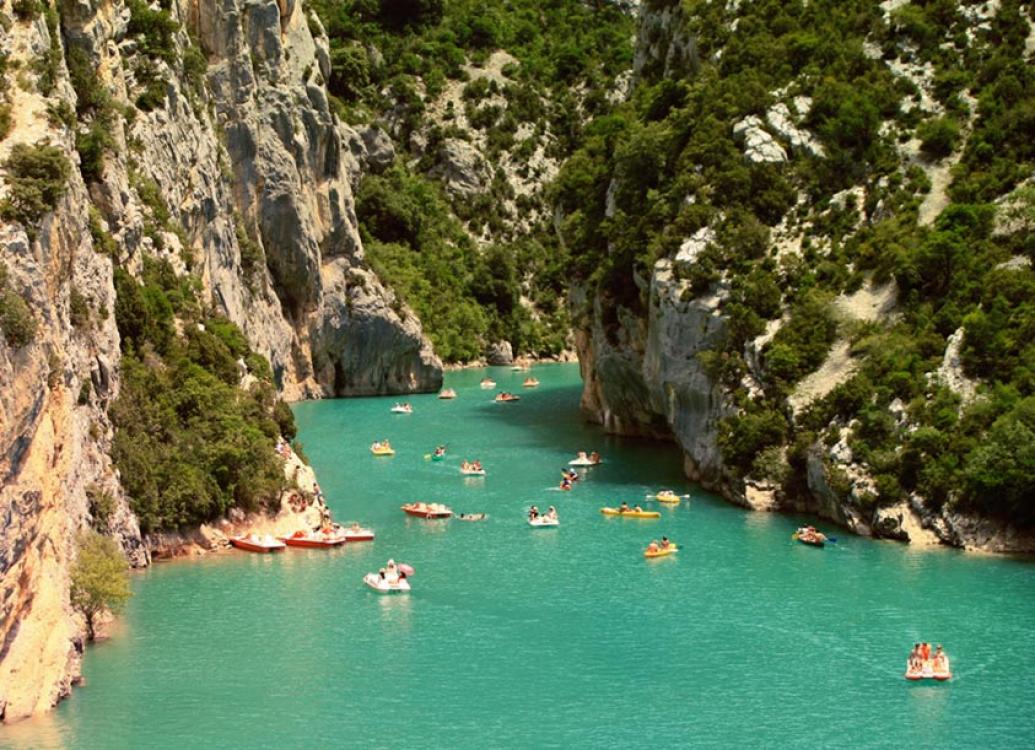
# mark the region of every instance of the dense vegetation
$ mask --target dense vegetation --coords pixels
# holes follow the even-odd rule
[[[140,283],[122,269],[116,269],[116,318],[123,346],[122,391],[109,412],[117,429],[112,453],[143,531],[174,528],[213,520],[233,507],[255,510],[278,501],[284,480],[281,464],[272,447],[279,433],[291,438],[295,431],[291,414],[277,399],[268,362],[250,350],[240,330],[229,321],[205,312],[196,301],[196,280],[176,276],[167,262],[147,260]],[[239,358],[260,381],[246,390],[240,388]],[[178,336],[174,320],[180,320],[184,333]]]
[[[724,284],[729,334],[723,347],[702,357],[710,372],[725,385],[741,413],[725,422],[720,446],[732,470],[783,481],[788,492],[800,492],[806,451],[819,439],[834,443],[849,423],[852,455],[874,477],[876,489],[858,502],[890,504],[918,491],[935,508],[945,503],[1035,523],[1034,433],[1035,299],[1032,187],[1016,191],[1013,220],[997,224],[993,201],[1014,190],[1035,168],[1035,75],[1023,49],[1029,27],[1018,2],[1004,2],[986,30],[974,30],[957,4],[932,0],[907,4],[885,19],[881,6],[868,2],[759,2],[739,4],[734,25],[729,4],[683,1],[686,29],[698,42],[696,66],[676,78],[651,69],[627,105],[587,125],[585,143],[565,165],[554,188],[577,278],[604,297],[608,333],[618,333],[618,305],[643,316],[647,294],[629,279],[648,275],[657,259],[674,256],[682,241],[707,226],[715,238],[690,266],[675,265],[693,295]],[[803,96],[812,98],[802,123],[819,138],[826,156],[793,151],[787,163],[746,162],[731,125],[751,115],[763,117],[771,105]],[[837,337],[848,337],[861,368],[853,378],[803,414],[794,416],[785,400],[800,379],[820,365]],[[856,290],[867,279],[898,282],[900,315],[883,323],[846,325],[833,317],[829,299]],[[918,207],[930,186],[920,166],[903,156],[901,145],[916,137],[924,159],[938,160],[963,147],[949,190],[950,202],[931,227],[918,225]],[[964,370],[982,383],[978,398],[961,410],[960,399],[933,377],[952,333],[962,327]],[[937,113],[924,115],[917,86],[885,63],[895,59],[933,64]],[[782,327],[760,353],[762,393],[749,394],[744,346],[764,331],[766,321],[783,317]],[[806,233],[800,253],[777,254],[770,227]],[[854,185],[864,186],[864,204],[838,193]],[[897,398],[904,415],[897,420],[888,409]],[[613,177],[613,213],[604,211]]]
[[[487,344],[505,338],[519,352],[547,355],[563,350],[569,325],[564,307],[566,253],[544,220],[548,207],[538,194],[518,196],[499,164],[509,158],[523,177],[534,173],[531,157],[542,146],[551,157],[561,159],[581,142],[584,119],[611,108],[607,98],[616,76],[631,65],[632,18],[608,2],[589,5],[569,0],[516,0],[491,6],[464,0],[412,0],[404,3],[358,0],[339,3],[317,2],[314,6],[330,38],[332,69],[328,87],[340,115],[351,122],[377,120],[390,126],[397,145],[411,143],[411,135],[419,134],[409,166],[366,178],[356,198],[368,254],[376,269],[419,315],[440,356],[449,361],[469,360],[482,355]],[[445,139],[478,141],[487,160],[490,184],[478,195],[459,197],[446,195],[430,175]],[[458,127],[455,111],[433,119],[429,109],[448,87],[461,87],[467,127]],[[517,61],[504,65],[502,82],[471,76],[465,66],[483,66],[494,51],[503,49]]]

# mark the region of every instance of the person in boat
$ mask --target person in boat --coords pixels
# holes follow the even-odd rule
[[[632,510],[626,501],[623,501],[617,510],[622,513],[630,512]]]
[[[648,546],[646,551],[653,553],[658,552],[660,548],[659,544],[656,540],[652,540]]]
[[[532,505],[529,510],[529,520],[536,520],[539,516],[539,511],[536,505]]]
[[[593,451],[589,457],[590,461],[594,464],[599,464],[601,460],[600,454],[596,451]]]
[[[573,483],[579,480],[578,474],[575,470],[569,469],[566,474],[567,478]]]
[[[570,480],[565,476],[562,480],[559,486],[560,489],[566,491],[571,490],[572,484]]]
[[[587,455],[585,451],[584,451],[579,450],[577,454],[577,460],[585,460],[587,459]]]
[[[931,653],[931,645],[927,642],[923,642],[921,645],[921,653],[923,661],[926,665],[930,661]]]
[[[446,449],[444,445],[440,445],[435,448],[434,453],[437,456],[441,456],[445,454]]]
[[[558,516],[556,508],[551,505],[546,515],[550,520],[556,520]]]
[[[948,657],[944,652],[942,647],[940,644],[936,646],[936,650],[933,659],[933,670],[938,673],[944,673],[949,671]]]
[[[667,536],[663,536],[660,545],[661,549],[668,549],[671,545],[671,543]]]
[[[473,468],[477,471],[482,471],[483,469],[482,465],[480,461],[481,460],[475,460],[473,463]]]
[[[386,574],[385,567],[384,569],[383,567],[379,569],[378,573],[380,580],[384,581],[386,578]]]
[[[635,512],[640,513],[644,511],[640,505],[635,505],[633,509]]]

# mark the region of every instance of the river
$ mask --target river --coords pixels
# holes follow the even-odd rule
[[[413,415],[390,415],[391,397],[311,402],[295,406],[301,438],[337,520],[357,519],[375,528],[377,541],[328,551],[291,549],[274,557],[235,552],[195,561],[159,564],[134,578],[134,597],[112,638],[89,649],[83,668],[88,682],[49,716],[0,729],[0,746],[84,748],[361,747],[380,748],[691,747],[1014,748],[1035,746],[1035,628],[1035,568],[1029,562],[857,538],[830,528],[838,542],[819,550],[794,543],[790,535],[802,518],[742,511],[685,483],[678,451],[668,444],[608,437],[579,418],[577,366],[536,366],[539,389],[520,388],[525,374],[492,368],[500,387],[521,393],[517,404],[496,404],[478,385],[483,369],[449,373],[445,381],[460,393],[453,402],[415,395]],[[954,680],[945,684],[911,684],[901,678],[908,649],[920,639],[943,643],[953,660]],[[598,508],[625,500],[635,503],[664,486],[692,496],[677,507],[661,506],[661,520],[604,519]],[[360,579],[390,557],[415,566],[411,595],[385,598],[366,590]],[[398,506],[413,499],[446,502],[459,512],[488,512],[485,522],[426,521],[405,517]],[[579,449],[598,449],[606,459],[568,493],[555,490],[560,468]],[[528,528],[523,512],[532,503],[559,508],[559,529]],[[676,556],[648,561],[641,555],[646,543],[665,534],[684,546]],[[479,458],[488,470],[484,480],[459,476],[460,459]],[[368,452],[372,440],[389,437],[398,455],[379,459]],[[436,443],[449,445],[446,462],[425,460]]]

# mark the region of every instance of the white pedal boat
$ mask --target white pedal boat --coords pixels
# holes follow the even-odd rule
[[[559,526],[559,519],[555,518],[551,518],[544,516],[540,516],[536,518],[527,520],[529,525],[534,528],[555,527]]]
[[[408,579],[402,578],[394,582],[383,579],[376,573],[371,572],[364,576],[363,581],[369,588],[379,593],[398,593],[409,592],[411,589]]]

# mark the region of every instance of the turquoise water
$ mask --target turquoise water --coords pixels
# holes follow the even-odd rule
[[[1035,746],[1035,656],[1035,567],[1026,562],[940,550],[925,551],[838,534],[838,543],[820,551],[790,541],[797,518],[744,512],[696,490],[681,480],[679,454],[668,445],[605,437],[578,417],[579,379],[575,366],[536,367],[540,389],[521,390],[522,373],[492,369],[499,386],[522,393],[520,404],[496,404],[477,384],[484,371],[450,373],[446,382],[460,391],[455,402],[413,396],[414,415],[389,415],[392,398],[301,403],[296,409],[302,439],[337,518],[367,522],[377,530],[377,542],[327,550],[289,550],[275,557],[236,553],[156,566],[136,578],[134,599],[113,638],[89,650],[83,669],[89,682],[49,717],[0,730],[0,743],[20,747],[382,747],[386,748],[689,747],[1014,748]],[[945,643],[956,677],[950,684],[910,684],[901,679],[906,652],[917,638]],[[602,518],[598,508],[666,486],[694,496],[656,521]],[[364,589],[360,579],[391,556],[416,568],[409,597],[381,597]],[[459,512],[487,512],[486,522],[422,521],[401,514],[399,504],[415,499],[446,502]],[[599,449],[606,459],[569,493],[554,492],[560,466],[579,449]],[[534,530],[524,524],[524,511],[531,502],[559,507],[561,528]],[[686,546],[674,557],[647,562],[641,549],[663,533]],[[460,458],[481,458],[489,476],[474,480],[457,474]],[[391,459],[370,456],[369,443],[387,436],[399,452]],[[440,441],[449,444],[449,460],[438,464],[422,458]]]

